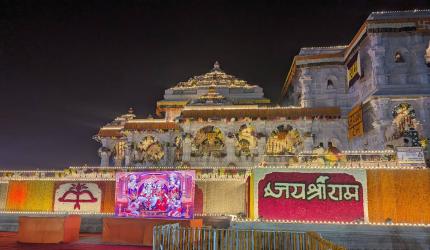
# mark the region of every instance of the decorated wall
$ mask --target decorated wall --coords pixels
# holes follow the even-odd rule
[[[13,211],[69,212],[90,212],[113,213],[115,204],[115,181],[97,181],[79,182],[59,181],[25,180],[21,181],[13,180],[8,183],[0,183],[0,210]],[[225,181],[206,181],[196,181],[196,209],[195,213],[199,214],[203,213],[208,214],[231,214],[246,213],[246,208],[245,202],[246,182],[235,180]]]
[[[54,181],[9,181],[8,192],[6,204],[6,210],[13,211],[52,211],[53,203]]]
[[[114,181],[87,182],[83,181],[77,182],[69,182],[37,180],[31,180],[15,181],[13,180],[8,183],[6,204],[4,209],[8,211],[32,211],[55,212],[97,212],[112,213],[114,209],[115,183]]]
[[[381,170],[367,170],[368,190],[369,218],[370,222],[417,223],[421,223],[430,224],[430,170],[426,169],[420,170]]]
[[[203,197],[203,213],[208,214],[234,214],[245,213],[246,211],[245,196],[246,198],[246,183],[243,181],[196,181],[198,188],[202,190]]]
[[[316,170],[308,169],[278,169],[262,168],[253,170],[252,214],[254,218],[269,219],[295,220],[302,221],[343,221],[347,222],[368,221],[367,210],[367,197],[366,174],[365,170],[358,170],[320,169]]]
[[[249,210],[251,218],[310,220],[331,220],[381,222],[430,224],[430,170],[426,169],[411,170],[393,169],[346,170],[338,169],[294,169],[260,168],[255,170],[250,183],[250,191]],[[85,182],[40,180],[12,180],[8,182],[0,183],[0,209],[8,211],[39,211],[52,212],[56,211],[93,212],[114,213],[115,181],[89,181]],[[239,180],[197,180],[195,201],[197,214],[232,214],[247,213],[247,185],[245,181]],[[83,190],[88,190],[101,202],[87,209],[85,200],[92,200],[91,196]],[[71,185],[80,183],[88,188],[81,187],[79,192]],[[339,190],[342,190],[342,201],[337,200],[340,196]],[[306,192],[300,190],[305,186]],[[287,198],[286,186],[289,190]],[[62,196],[64,201],[58,201]],[[349,191],[345,192],[348,185]],[[76,193],[80,193],[78,199]],[[77,205],[79,199],[79,210]]]
[[[0,183],[0,210],[4,210],[5,209],[7,196],[8,184],[7,182],[2,182],[4,183]]]

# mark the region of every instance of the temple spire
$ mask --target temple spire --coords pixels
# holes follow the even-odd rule
[[[221,71],[220,65],[218,61],[215,61],[212,71]]]

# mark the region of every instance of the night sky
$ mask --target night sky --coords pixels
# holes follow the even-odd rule
[[[165,89],[191,77],[209,71],[217,59],[226,72],[263,87],[267,97],[276,100],[293,58],[298,52],[300,47],[342,45],[350,41],[371,11],[384,10],[424,9],[430,7],[430,3],[426,1],[314,1],[259,1],[148,1],[119,1],[112,3],[105,1],[40,1],[0,0],[0,169],[62,168],[80,164],[99,165],[97,151],[99,144],[92,139],[100,127],[132,107],[139,118],[155,112],[156,101],[161,99]]]

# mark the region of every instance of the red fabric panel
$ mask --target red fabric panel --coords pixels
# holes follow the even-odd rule
[[[194,207],[194,213],[201,214],[203,213],[203,197],[204,195],[202,190],[196,184],[195,186],[195,190]]]
[[[18,242],[29,243],[59,243],[63,241],[64,233],[64,218],[58,217],[20,217],[19,219]]]
[[[65,218],[64,223],[64,235],[63,242],[67,243],[68,242],[78,241],[79,239],[80,226],[81,222],[81,217],[78,215],[70,215]]]
[[[138,244],[146,246],[151,246],[153,237],[153,227],[157,225],[169,224],[178,223],[184,227],[202,227],[203,223],[202,219],[181,220],[159,219],[131,218],[127,218],[113,217],[111,218],[103,218],[103,242],[117,243],[130,244]]]

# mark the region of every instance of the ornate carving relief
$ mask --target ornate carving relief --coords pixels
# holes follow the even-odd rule
[[[164,157],[165,153],[163,147],[159,141],[157,140],[152,136],[145,136],[141,142],[137,144],[137,151],[137,155],[135,155],[135,160],[139,161],[143,161],[155,163],[159,162]]]
[[[236,139],[235,152],[236,156],[249,156],[253,155],[256,148],[257,148],[257,144],[256,131],[254,126],[250,125],[242,125],[239,130],[236,134]]]
[[[182,136],[177,136],[176,138],[175,136],[174,147],[175,148],[174,155],[175,155],[174,158],[175,161],[180,161],[182,160],[183,150],[183,141]]]
[[[202,156],[208,156],[223,157],[226,155],[225,150],[225,139],[223,134],[220,129],[213,126],[207,126],[197,131],[195,135],[191,145],[191,156],[197,157]]]
[[[419,124],[416,118],[416,114],[414,108],[408,103],[400,103],[394,107],[392,112],[393,120],[393,128],[392,132],[391,139],[395,140],[404,137],[409,137],[411,140],[411,146],[419,146],[419,140],[418,131]]]
[[[122,165],[122,161],[125,157],[125,153],[126,145],[125,141],[119,141],[115,144],[113,153],[114,153],[115,166],[120,166]]]
[[[297,153],[302,150],[303,146],[303,140],[298,130],[289,125],[282,125],[277,127],[271,134],[267,141],[266,146],[266,154],[271,155],[278,155],[293,154]]]

